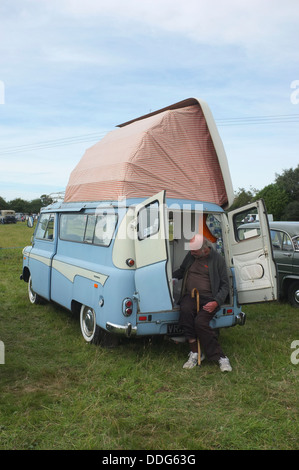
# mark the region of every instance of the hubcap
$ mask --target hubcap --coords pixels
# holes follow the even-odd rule
[[[295,291],[294,296],[296,303],[299,303],[299,289]]]
[[[31,303],[34,303],[36,299],[36,295],[32,288],[32,283],[31,276],[28,284],[28,290],[29,298]]]
[[[82,323],[83,332],[87,338],[92,338],[93,334],[94,334],[95,322],[95,316],[93,310],[89,308],[85,307],[82,317]]]

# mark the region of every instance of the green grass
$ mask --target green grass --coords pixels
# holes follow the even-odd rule
[[[283,449],[293,450],[298,448],[298,380],[299,366],[291,363],[291,342],[299,338],[299,311],[283,303],[270,303],[243,307],[248,316],[245,326],[221,330],[220,339],[224,350],[230,358],[233,369],[233,373],[223,374],[216,365],[205,363],[191,370],[182,370],[188,351],[185,344],[177,345],[163,338],[148,340],[125,340],[114,350],[86,344],[81,336],[78,318],[60,307],[51,304],[30,305],[27,294],[27,284],[19,280],[22,263],[22,249],[9,247],[21,247],[29,243],[33,231],[22,223],[11,226],[0,226],[0,338],[5,343],[5,364],[0,366],[0,449],[90,449],[115,450]]]

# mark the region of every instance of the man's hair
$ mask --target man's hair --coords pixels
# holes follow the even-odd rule
[[[213,248],[213,245],[211,241],[205,237],[203,237],[202,249],[203,248]]]

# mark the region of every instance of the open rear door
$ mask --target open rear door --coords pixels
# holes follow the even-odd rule
[[[173,310],[171,269],[169,255],[168,222],[165,201],[165,191],[162,191],[136,206],[135,213],[135,228],[136,232],[135,241],[135,258],[136,262],[135,281],[139,302],[140,312],[155,312],[169,310]]]
[[[230,262],[235,271],[236,283],[238,299],[239,304],[253,303],[276,300],[277,298],[277,281],[276,266],[273,257],[272,247],[267,214],[263,200],[259,200],[253,203],[228,213],[229,227]],[[255,229],[246,232],[246,238],[240,226],[251,221],[259,222],[260,227],[259,230]]]

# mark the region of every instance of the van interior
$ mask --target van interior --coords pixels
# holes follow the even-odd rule
[[[225,257],[223,246],[222,231],[222,213],[204,213],[193,211],[178,211],[168,210],[169,234],[169,247],[171,270],[173,272],[180,267],[188,251],[188,241],[193,237],[195,233],[202,233],[212,244],[215,250]],[[180,296],[181,284],[181,280],[173,286],[173,294],[175,302],[177,302]]]

